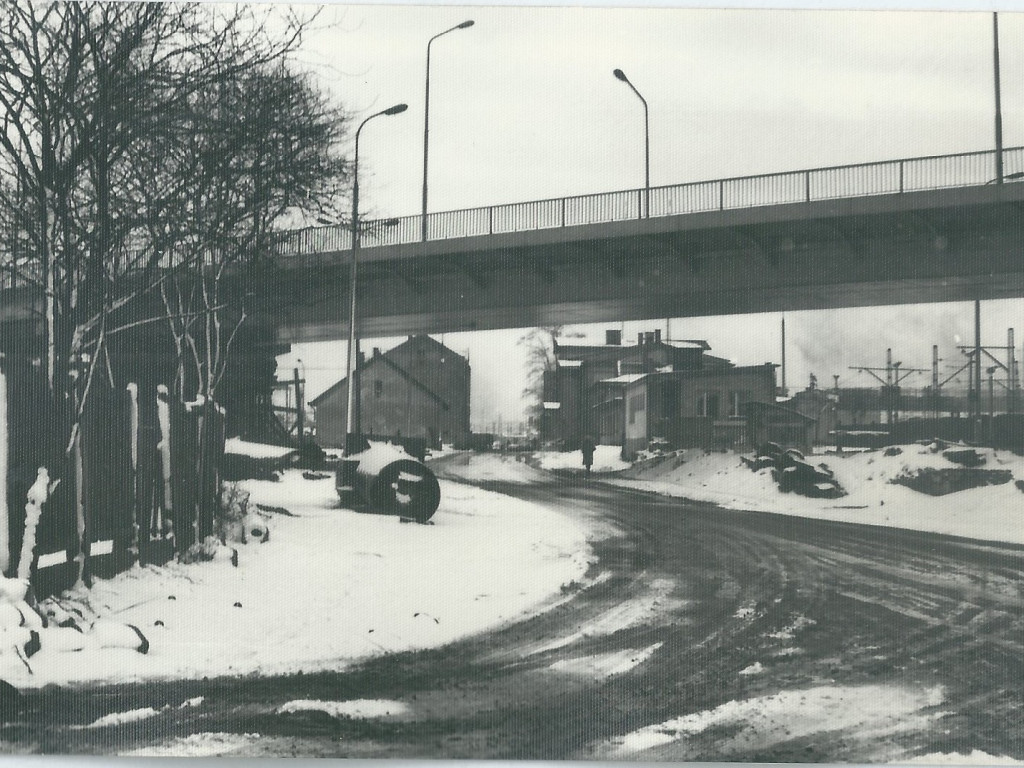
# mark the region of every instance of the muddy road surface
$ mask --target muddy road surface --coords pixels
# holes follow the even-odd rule
[[[573,474],[538,485],[492,484],[487,486],[585,519],[597,528],[593,565],[584,583],[564,585],[564,599],[540,616],[439,649],[381,657],[343,671],[272,678],[222,679],[73,690],[53,688],[26,694],[26,713],[0,730],[5,752],[456,758],[745,761],[874,762],[953,754],[1024,758],[1024,548],[919,533],[729,510],[620,489]],[[299,700],[364,700],[377,701],[375,717],[353,717],[282,705]],[[159,713],[143,719],[83,729],[105,713],[149,708]]]

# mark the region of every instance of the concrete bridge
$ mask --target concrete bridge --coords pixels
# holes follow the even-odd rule
[[[359,287],[360,335],[369,337],[542,325],[961,300],[1024,297],[1024,182],[1024,147],[1003,150],[1003,181],[996,179],[994,151],[896,160],[495,206],[430,214],[425,242],[419,216],[364,222],[361,232]],[[257,297],[258,309],[280,344],[346,338],[351,244],[347,226],[301,229],[287,235]],[[27,297],[0,293],[0,322],[25,316]]]

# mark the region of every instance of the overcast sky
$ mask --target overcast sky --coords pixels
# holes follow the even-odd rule
[[[432,45],[431,76],[429,208],[435,211],[643,186],[643,112],[638,98],[611,73],[621,67],[650,104],[651,184],[659,185],[840,164],[989,149],[994,146],[994,104],[991,12],[783,10],[664,8],[331,5],[318,18],[318,30],[306,38],[302,58],[331,96],[358,119],[403,101],[409,111],[368,124],[360,140],[361,209],[379,217],[417,214],[421,205],[425,53],[429,37],[470,18],[475,26],[448,34]],[[803,386],[812,371],[826,384],[838,373],[842,384],[870,386],[870,379],[849,366],[883,366],[888,345],[906,367],[930,367],[932,343],[943,346],[944,366],[962,364],[954,345],[973,341],[972,306],[957,304],[910,308],[791,313],[787,318],[787,384]],[[473,421],[482,427],[501,415],[507,420],[521,416],[520,330],[445,335],[445,343],[470,357],[473,368]],[[743,364],[780,360],[779,317],[774,315],[626,323],[627,339],[643,328],[669,328],[674,338],[708,338],[715,353]],[[1004,144],[1024,145],[1024,18],[1022,2],[984,5],[999,10]],[[344,375],[344,343],[293,350],[306,364],[311,397]],[[1010,325],[1024,341],[1024,302],[988,302],[983,305],[983,342],[1003,345]],[[599,342],[605,327],[621,327],[614,319],[584,331]],[[367,341],[367,346],[391,346],[390,340]]]

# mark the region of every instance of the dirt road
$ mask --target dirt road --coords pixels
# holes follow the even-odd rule
[[[245,755],[454,758],[870,762],[974,751],[1024,760],[1024,548],[903,531],[733,511],[638,493],[567,475],[548,484],[487,486],[593,519],[605,533],[594,545],[597,561],[584,585],[566,585],[564,602],[531,620],[436,650],[386,656],[341,673],[244,680],[228,679],[76,691],[46,690],[30,695],[27,717],[0,730],[5,750],[86,753],[148,749],[158,754],[195,749]],[[390,714],[372,719],[338,718],[319,711],[280,712],[281,704],[294,700],[391,700]],[[168,706],[154,717],[104,728],[74,728],[110,711]],[[198,706],[177,708],[182,701],[201,696]]]

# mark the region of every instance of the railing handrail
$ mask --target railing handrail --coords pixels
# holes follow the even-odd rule
[[[715,185],[772,178],[779,178],[873,167],[897,166],[928,161],[995,155],[996,150],[978,150],[969,152],[918,156],[888,160],[804,168],[787,171],[745,175],[653,186],[649,188],[651,192],[672,189]],[[645,192],[647,187],[632,187],[601,192],[498,203],[488,205],[428,212],[427,217],[485,212],[492,209],[575,201],[608,196],[635,194]],[[316,225],[281,231],[284,237],[304,232],[335,231],[351,225],[339,224]],[[423,214],[412,214],[401,216],[362,220],[365,228],[378,221],[391,221],[418,220]],[[1023,146],[1003,147],[1003,154],[1024,150]],[[966,186],[982,186],[982,184],[971,184]],[[834,199],[827,196],[818,199]]]

